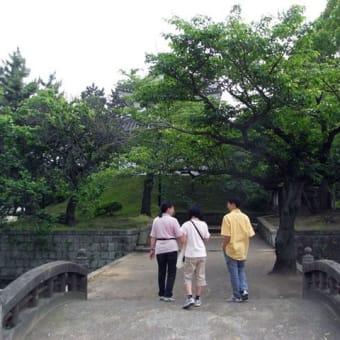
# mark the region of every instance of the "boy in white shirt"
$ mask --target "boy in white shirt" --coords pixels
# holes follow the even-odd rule
[[[209,239],[210,235],[206,222],[202,221],[202,211],[196,204],[189,209],[189,220],[183,224],[181,228],[184,235],[185,256],[184,269],[184,280],[187,297],[183,306],[184,310],[193,306],[197,307],[201,306],[201,301],[200,297],[202,292],[202,287],[206,286],[205,271],[205,266],[207,253],[206,252],[205,241]],[[195,293],[195,298],[193,298],[192,289],[192,280],[194,276],[196,282]]]

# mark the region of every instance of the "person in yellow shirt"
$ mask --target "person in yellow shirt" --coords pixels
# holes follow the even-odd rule
[[[227,201],[227,207],[230,212],[223,217],[221,229],[221,234],[223,237],[222,247],[226,263],[230,274],[230,278],[233,291],[233,295],[230,300],[232,302],[242,302],[248,300],[248,287],[245,269],[245,263],[247,258],[249,246],[249,239],[255,235],[255,233],[250,222],[249,217],[240,210],[240,200],[236,198],[232,198]]]

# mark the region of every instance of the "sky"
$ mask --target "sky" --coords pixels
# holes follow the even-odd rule
[[[56,72],[56,78],[62,82],[62,90],[70,97],[78,96],[86,87],[94,83],[108,93],[122,77],[121,69],[127,71],[134,68],[145,69],[145,54],[166,51],[167,44],[161,36],[172,28],[165,21],[175,15],[188,20],[197,15],[206,15],[219,22],[226,18],[233,5],[240,4],[245,21],[257,21],[264,15],[275,15],[279,12],[287,9],[294,4],[305,6],[305,14],[308,20],[315,20],[325,8],[327,0],[165,0],[0,0],[1,17],[0,24],[1,39],[0,50],[0,62],[7,60],[9,55],[19,47],[33,78],[41,77],[46,80],[50,74]]]

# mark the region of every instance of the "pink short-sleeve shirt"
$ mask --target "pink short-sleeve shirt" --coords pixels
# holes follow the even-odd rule
[[[161,217],[156,217],[153,222],[151,231],[150,236],[156,238],[155,254],[167,253],[168,252],[178,251],[178,245],[176,239],[182,236],[183,234],[177,219],[173,217],[168,214],[164,213]]]

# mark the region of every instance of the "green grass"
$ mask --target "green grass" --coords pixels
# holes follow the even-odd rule
[[[148,226],[152,222],[152,218],[143,215],[132,217],[110,217],[102,216],[91,219],[78,221],[75,226],[70,227],[63,224],[43,221],[33,217],[24,217],[18,220],[18,222],[5,224],[1,227],[1,230],[22,231],[32,231],[36,232],[73,230],[77,231],[98,230],[118,230],[138,228],[142,228]]]
[[[5,228],[15,230],[97,230],[122,229],[146,226],[152,222],[152,218],[140,215],[140,211],[143,189],[144,176],[134,176],[120,175],[108,179],[100,199],[103,204],[116,201],[122,204],[122,209],[118,211],[112,216],[99,216],[95,218],[90,218],[82,214],[77,210],[76,218],[78,223],[71,228],[62,224],[55,223],[51,223],[27,217],[20,219],[19,222],[6,225]],[[229,185],[220,179],[216,178],[196,179],[192,180],[189,176],[163,176],[161,181],[162,187],[162,198],[173,201],[177,211],[186,211],[193,202],[199,203],[205,212],[226,212],[225,201],[230,193]],[[335,223],[326,223],[322,216],[298,216],[296,223],[296,230],[340,230],[340,217],[338,213]],[[50,214],[55,216],[65,213],[67,201],[61,203],[52,205],[46,208],[45,211]],[[157,201],[158,189],[158,178],[155,177],[152,198],[152,216],[156,216],[159,210]],[[278,225],[278,220],[276,217],[271,223]],[[245,209],[249,214],[249,209]]]
[[[66,212],[67,201],[65,201],[57,204],[53,204],[45,208],[45,211],[50,214],[54,214],[58,215]]]
[[[142,196],[143,192],[143,186],[144,176],[125,176],[122,175],[114,177],[110,182],[107,183],[107,187],[101,196],[101,200],[103,203],[116,201],[122,204],[122,209],[114,214],[115,216],[134,217],[139,215],[140,213]],[[157,191],[153,190],[153,199],[152,210],[155,214],[158,210],[156,202],[156,192]]]
[[[143,184],[144,176],[126,176],[120,175],[113,178],[107,183],[106,188],[99,199],[103,204],[107,202],[118,202],[122,204],[122,209],[116,212],[115,216],[135,217],[140,214],[141,200],[142,200]],[[57,204],[51,205],[44,210],[51,214],[61,214],[66,212],[67,201]],[[155,194],[153,200],[152,210],[156,213],[158,209]],[[84,217],[77,210],[77,219],[81,221]]]
[[[152,222],[152,218],[144,215],[140,215],[140,211],[143,188],[144,176],[124,176],[120,175],[113,178],[108,182],[106,188],[99,199],[103,203],[116,201],[122,204],[122,209],[118,211],[112,216],[99,216],[94,218],[90,218],[82,214],[77,210],[76,215],[77,225],[70,227],[57,223],[51,223],[39,221],[35,219],[25,217],[16,223],[12,223],[6,227],[12,230],[96,230],[122,229],[137,228],[145,226]],[[44,210],[51,215],[59,215],[66,212],[67,201],[57,204],[51,205]],[[156,190],[154,190],[153,197],[152,212],[155,216],[158,212],[158,207],[156,203]]]

